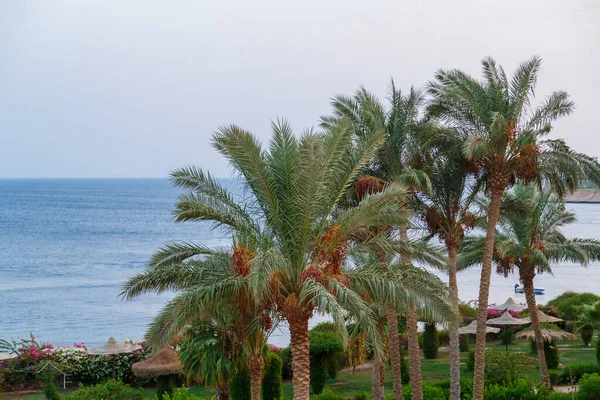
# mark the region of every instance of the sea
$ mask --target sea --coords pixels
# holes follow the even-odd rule
[[[175,294],[171,293],[144,295],[132,301],[124,301],[120,295],[124,282],[130,277],[144,270],[153,252],[169,242],[194,241],[213,247],[227,247],[231,239],[222,232],[213,230],[209,222],[175,223],[172,212],[181,190],[172,187],[166,179],[0,179],[0,339],[28,338],[32,332],[39,341],[68,346],[82,342],[89,346],[103,344],[108,338],[142,340],[150,321]],[[553,267],[553,274],[536,277],[536,287],[545,287],[545,294],[536,298],[540,304],[568,290],[600,293],[600,263],[595,262],[586,267],[565,263]],[[568,204],[568,209],[576,214],[578,221],[563,230],[568,237],[600,238],[600,204]],[[525,302],[524,296],[513,292],[518,276],[506,278],[493,274],[489,303],[501,303],[511,296],[518,302]],[[466,302],[477,299],[480,269],[473,269],[458,273],[460,298]],[[289,344],[289,333],[283,324],[272,336],[270,342],[278,347]],[[236,193],[238,186],[235,180],[222,180],[223,185]],[[327,319],[327,315],[316,315],[311,324]]]

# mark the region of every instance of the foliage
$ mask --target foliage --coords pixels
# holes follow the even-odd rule
[[[466,367],[467,371],[472,372],[474,371],[475,359],[475,353],[474,351],[470,351],[467,357],[466,363]]]
[[[600,400],[600,375],[596,373],[592,374],[585,374],[580,380],[578,386],[578,400]]]
[[[165,393],[160,397],[155,396],[155,400],[205,400],[195,395],[190,393],[186,388],[182,388],[182,389],[174,391],[171,395]]]
[[[443,347],[445,346],[449,346],[449,339],[450,341],[449,334],[449,330],[447,329],[437,330],[438,342],[439,346]]]
[[[505,385],[517,381],[519,377],[519,368],[523,365],[527,363],[527,358],[523,355],[519,353],[514,353],[506,355],[503,351],[488,351],[486,355],[485,374],[485,383],[488,385]]]
[[[500,338],[503,345],[509,345],[513,343],[514,339],[514,332],[512,328],[504,329],[504,328],[497,334]]]
[[[585,345],[589,347],[593,337],[594,331],[594,330],[593,326],[586,324],[584,325],[579,327],[578,331],[579,329],[580,336],[584,344]]]
[[[310,355],[325,354],[330,354],[338,352],[343,349],[342,343],[337,333],[337,329],[332,322],[324,322],[315,326],[309,331],[310,351]]]
[[[554,340],[549,343],[544,340],[544,353],[547,366],[548,369],[555,369],[559,367],[559,351],[556,343]]]
[[[567,321],[575,321],[579,319],[579,315],[581,312],[581,306],[585,304],[591,304],[597,301],[600,301],[600,296],[590,292],[579,293],[571,291],[566,291],[552,300],[548,301],[547,305],[556,307],[558,311],[559,317]]]
[[[329,357],[325,354],[319,354],[311,356],[310,369],[310,383],[311,393],[318,394],[322,393],[326,383],[329,372]]]
[[[470,304],[461,302],[460,304],[459,302],[459,313],[463,322],[470,322],[476,319],[477,317],[477,309],[471,306]]]
[[[466,334],[462,334],[464,335],[459,335],[459,348],[460,352],[469,352],[470,350],[470,335]]]
[[[235,399],[244,400],[251,400],[251,387],[250,376],[247,368],[239,368],[235,375],[233,377],[230,384],[230,394],[231,398]]]
[[[536,400],[540,399],[534,389],[531,383],[523,379],[519,379],[511,382],[506,382],[506,384],[488,384],[487,380],[484,392],[484,400],[508,399],[531,400]]]
[[[423,334],[423,345],[422,349],[425,359],[433,359],[437,358],[439,346],[439,342],[436,325],[433,323],[426,323]]]
[[[282,365],[282,379],[287,380],[291,379],[293,375],[292,366],[292,355],[290,347],[287,347],[282,349],[281,353]]]
[[[61,397],[55,382],[54,376],[51,375],[53,374],[49,374],[45,380],[44,395],[46,399],[47,400],[61,400]]]
[[[282,398],[282,389],[281,385],[282,381],[282,359],[277,354],[270,352],[265,361],[264,375],[262,383],[262,400],[278,400]]]
[[[583,375],[587,374],[600,373],[600,368],[597,364],[589,363],[580,363],[568,365],[561,371],[557,381],[559,385],[560,384],[572,385],[577,384]]]
[[[344,400],[344,397],[340,395],[334,394],[331,390],[327,389],[320,394],[311,396],[311,400]]]
[[[400,353],[401,361],[400,359],[401,367],[401,380],[403,385],[410,383],[410,374],[409,363],[407,359],[404,356],[403,352]]]
[[[175,383],[175,376],[171,375],[167,376],[160,376],[156,377],[156,393],[159,397],[165,394],[171,395],[174,391]]]
[[[599,365],[600,365],[600,336],[599,334],[598,339],[596,345],[596,358]]]
[[[446,400],[449,395],[449,389],[447,390],[443,389],[436,385],[425,382],[423,384],[423,395],[425,399],[438,400]],[[404,385],[403,388],[403,399],[412,400],[411,385]]]
[[[124,399],[133,400],[143,400],[143,392],[138,389],[134,389],[127,385],[117,380],[110,380],[104,383],[91,386],[87,386],[80,385],[78,390],[68,395],[64,400],[87,400],[91,399],[114,400],[120,400]]]
[[[557,370],[553,369],[551,370],[549,370],[549,377],[551,385],[555,385],[558,384],[559,377],[559,373]]]

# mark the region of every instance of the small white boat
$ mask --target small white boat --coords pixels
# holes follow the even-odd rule
[[[515,285],[514,289],[515,293],[524,293],[524,288],[519,285],[520,284],[515,284]],[[539,295],[543,295],[545,291],[545,288],[534,288],[534,294]]]

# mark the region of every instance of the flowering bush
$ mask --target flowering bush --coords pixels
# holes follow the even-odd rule
[[[501,316],[506,311],[493,308],[488,308],[488,313],[487,317],[488,319],[497,318]],[[520,312],[518,311],[513,310],[509,310],[509,314],[514,318],[519,318],[520,316]]]

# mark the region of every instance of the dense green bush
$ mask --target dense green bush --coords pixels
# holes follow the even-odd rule
[[[310,383],[311,393],[318,394],[322,393],[326,383],[329,371],[329,360],[327,355],[318,354],[311,356],[310,369]]]
[[[571,385],[577,384],[583,375],[587,374],[600,373],[600,368],[597,364],[589,363],[580,363],[578,364],[572,364],[565,367],[561,372],[558,378],[558,384],[562,384]]]
[[[282,398],[282,360],[276,353],[269,353],[265,361],[264,375],[262,383],[262,396],[263,400],[278,400]]]
[[[334,378],[337,371],[337,353],[343,349],[342,343],[337,334],[335,326],[329,322],[325,322],[317,325],[309,331],[311,361],[310,366],[310,384],[312,393],[319,394],[322,392],[328,377]]]
[[[287,380],[291,379],[293,377],[292,364],[292,359],[291,348],[287,347],[282,349],[281,353],[282,365],[282,379]]]
[[[594,329],[591,325],[584,325],[579,328],[579,332],[582,340],[584,344],[585,345],[589,347],[593,337]]]
[[[470,350],[470,335],[468,334],[461,334],[463,335],[459,335],[459,348],[460,352],[469,352]]]
[[[78,390],[72,393],[65,398],[65,400],[89,400],[93,399],[112,400],[120,400],[124,399],[133,400],[143,400],[143,392],[138,389],[134,389],[127,385],[119,381],[114,380],[110,380],[104,383],[85,387],[81,384]]]
[[[439,346],[438,334],[436,326],[434,323],[426,323],[423,334],[423,345],[422,349],[425,359],[433,359],[437,358]]]
[[[600,375],[596,373],[592,374],[586,374],[580,379],[578,387],[578,400],[600,400]]]
[[[559,364],[559,351],[555,341],[549,343],[544,341],[544,354],[546,362],[548,369],[554,369],[558,368]]]
[[[449,395],[449,390],[446,390],[434,384],[423,382],[423,393],[424,399],[431,400],[444,400],[448,399]],[[411,391],[411,385],[403,385],[403,399],[407,400],[411,400],[412,396]]]
[[[241,400],[251,400],[251,385],[249,373],[247,368],[240,368],[231,380],[230,385],[230,394],[232,399]]]
[[[559,374],[560,373],[556,370],[549,370],[548,372],[551,385],[555,385],[558,384]]]
[[[484,391],[484,400],[508,399],[521,400],[537,400],[541,398],[536,393],[531,383],[522,379],[518,379],[504,385],[502,384],[486,384]]]
[[[466,367],[467,371],[472,372],[474,371],[475,359],[475,353],[474,351],[470,351],[467,357],[466,363]]]
[[[593,293],[578,293],[570,291],[567,291],[548,302],[548,305],[553,305],[557,308],[560,318],[561,318],[567,321],[577,321],[580,312],[580,306],[584,304],[591,304],[599,300],[600,300],[600,296]]]
[[[189,393],[189,391],[185,388],[173,392],[172,396],[168,394],[163,394],[160,398],[156,396],[155,395],[155,400],[159,400],[157,399],[164,400],[204,400],[204,399],[193,394]]]
[[[596,345],[596,358],[599,365],[600,365],[600,335],[599,333],[598,338]]]
[[[438,341],[439,346],[449,346],[449,340],[450,342],[449,334],[449,330],[447,329],[442,329],[444,330],[439,330],[437,331]]]
[[[323,391],[324,392],[319,395],[315,395],[311,396],[311,400],[344,400],[344,397],[340,395],[335,394],[330,390],[328,389]]]
[[[176,377],[173,375],[166,376],[160,376],[156,377],[156,393],[159,398],[164,394],[172,395],[174,391]]]
[[[509,328],[510,329],[501,329],[501,330],[498,335],[500,338],[503,345],[511,345],[513,342],[514,338],[514,334],[513,330]]]
[[[400,355],[401,359],[401,378],[402,384],[408,384],[410,381],[410,371],[409,364],[403,353],[401,351]]]
[[[61,400],[61,397],[55,382],[54,376],[50,374],[45,380],[44,395],[46,399],[47,400]]]
[[[370,400],[370,397],[368,393],[363,393],[361,394],[355,395],[353,396],[353,400]]]
[[[501,351],[490,351],[486,353],[485,370],[485,385],[508,385],[518,380],[519,376],[519,368],[528,362],[525,356],[519,353],[514,353],[507,355]]]

